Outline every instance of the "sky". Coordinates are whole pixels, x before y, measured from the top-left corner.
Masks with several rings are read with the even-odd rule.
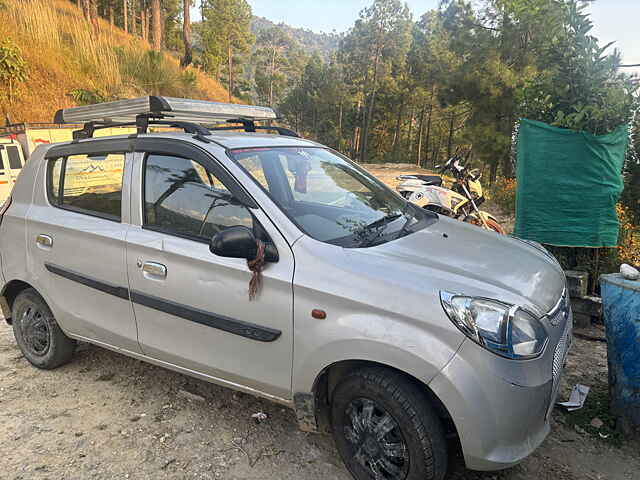
[[[317,32],[344,32],[352,26],[360,10],[371,4],[371,0],[247,0],[251,6],[254,15],[261,16],[277,23],[283,22],[295,27],[307,28]],[[602,45],[616,40],[615,46],[622,51],[625,64],[640,64],[640,0],[597,0],[590,8],[594,25],[593,34],[600,39]],[[437,6],[439,0],[406,0],[415,18],[419,18],[424,12]],[[633,70],[640,73],[640,68]],[[196,18],[200,16],[194,12]]]

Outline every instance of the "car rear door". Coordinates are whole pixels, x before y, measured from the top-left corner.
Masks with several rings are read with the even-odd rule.
[[[293,335],[293,302],[292,283],[294,263],[291,249],[283,237],[259,208],[248,208],[239,203],[233,193],[239,187],[215,159],[197,148],[178,147],[156,142],[140,147],[132,183],[132,218],[139,215],[127,238],[127,262],[132,300],[137,321],[141,348],[146,355],[203,375],[216,382],[284,399],[290,399]],[[254,301],[250,301],[248,291],[251,274],[244,259],[218,257],[209,251],[209,240],[216,232],[234,225],[262,228],[274,243],[279,253],[279,262],[267,264],[263,274],[262,290]]]
[[[33,204],[29,211],[26,237],[30,266],[33,274],[41,280],[45,296],[63,329],[69,333],[97,342],[135,352],[140,351],[137,339],[137,331],[129,296],[125,257],[125,239],[129,224],[129,182],[131,155],[128,141],[92,141],[52,147],[48,152],[45,164],[39,169]]]

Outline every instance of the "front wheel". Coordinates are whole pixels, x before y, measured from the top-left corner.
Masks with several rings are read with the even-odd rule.
[[[430,407],[423,391],[402,374],[388,369],[374,367],[355,371],[339,383],[332,396],[331,415],[333,433],[338,450],[347,468],[356,480],[441,480],[446,473],[447,459],[446,443],[442,424]]]

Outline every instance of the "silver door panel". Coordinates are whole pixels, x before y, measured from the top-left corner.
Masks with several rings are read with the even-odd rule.
[[[26,237],[30,272],[35,276],[50,300],[52,310],[65,331],[139,352],[137,330],[130,301],[125,297],[128,284],[125,260],[125,237],[129,225],[51,206],[46,196],[45,177],[47,169],[45,162],[38,172],[33,204],[29,211]],[[123,218],[130,207],[126,195],[131,157],[126,155],[123,182]]]

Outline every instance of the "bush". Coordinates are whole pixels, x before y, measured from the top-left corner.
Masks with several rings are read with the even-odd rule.
[[[618,263],[626,263],[637,266],[640,266],[640,225],[634,222],[632,215],[629,209],[618,204],[616,208],[620,222],[620,233],[618,245]]]
[[[640,227],[632,222],[629,210],[618,203],[616,209],[620,223],[620,232],[617,248],[604,248],[596,249],[592,248],[545,246],[558,260],[564,270],[577,270],[589,272],[592,293],[597,292],[599,288],[598,283],[598,277],[602,274],[618,272],[619,266],[623,263],[640,266]]]
[[[115,100],[118,98],[110,98],[101,91],[97,89],[92,90],[90,89],[77,88],[70,91],[69,96],[73,99],[76,104],[81,105],[89,105],[106,102],[111,100]]]
[[[619,70],[622,60],[620,52],[616,50],[609,54],[606,52],[613,42],[603,47],[599,46],[597,38],[589,34],[593,25],[586,10],[588,4],[575,0],[566,0],[561,3],[565,11],[564,26],[564,35],[553,39],[552,46],[545,54],[544,63],[553,67],[540,73],[520,93],[520,116],[539,121],[558,127],[600,135],[608,133],[631,120],[633,111],[638,107],[638,101],[634,94],[636,87],[634,79]]]
[[[0,92],[0,96],[6,96],[10,105],[19,92],[20,85],[27,79],[26,63],[23,58],[21,49],[8,38],[0,46],[0,83],[4,88]]]
[[[492,202],[496,205],[506,214],[515,215],[516,179],[506,178],[499,178],[490,189],[490,194]]]

